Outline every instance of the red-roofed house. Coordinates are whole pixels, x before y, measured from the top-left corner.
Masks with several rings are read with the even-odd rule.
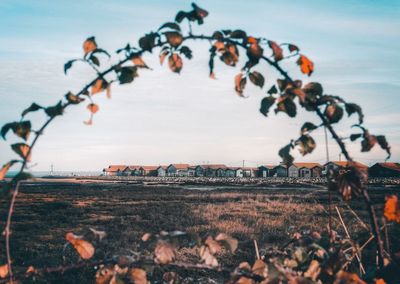
[[[140,175],[143,176],[156,176],[157,174],[157,172],[158,166],[141,166],[139,170],[140,171]]]
[[[369,176],[372,177],[400,177],[400,163],[386,162],[388,163],[377,163],[373,165],[373,166],[369,168]]]
[[[124,169],[128,166],[124,165],[111,165],[107,168],[103,169],[104,175],[109,176],[119,176],[123,175],[123,173]]]
[[[124,169],[122,174],[125,176],[137,176],[141,175],[140,171],[140,167],[142,167],[139,165],[129,165],[131,166],[126,166],[126,168]]]

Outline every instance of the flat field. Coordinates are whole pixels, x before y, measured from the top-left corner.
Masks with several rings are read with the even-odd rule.
[[[61,180],[42,181],[23,184],[17,200],[12,226],[11,249],[15,267],[26,267],[30,265],[37,267],[55,266],[65,264],[65,234],[72,231],[77,234],[85,232],[90,228],[106,231],[108,235],[105,244],[105,249],[109,255],[117,254],[136,249],[142,235],[147,232],[154,233],[177,230],[197,233],[201,236],[212,235],[223,232],[231,235],[239,240],[239,249],[235,255],[226,255],[221,262],[228,266],[233,266],[243,261],[253,262],[255,255],[253,239],[257,241],[262,253],[288,242],[291,233],[307,230],[314,231],[322,231],[327,229],[329,208],[328,203],[329,195],[321,186],[280,185],[174,185],[121,182]],[[332,194],[332,227],[340,234],[345,235],[334,208],[338,206],[352,238],[365,241],[369,236],[363,223],[368,223],[368,215],[361,201],[341,202],[339,196]],[[79,283],[86,282],[85,277],[93,277],[94,270],[60,276],[54,276],[38,282]],[[374,203],[382,204],[386,193],[400,190],[400,186],[385,187],[376,185],[369,189]],[[179,252],[178,260],[189,261],[195,258],[195,250],[187,249]],[[0,224],[3,229],[7,211],[7,203],[2,199],[0,205]],[[4,263],[4,238],[0,242],[1,259],[0,263]],[[378,213],[383,208],[378,206]]]

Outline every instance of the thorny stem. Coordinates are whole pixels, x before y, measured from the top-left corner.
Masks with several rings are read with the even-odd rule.
[[[376,241],[378,250],[378,259],[380,268],[383,268],[383,246],[378,226],[375,210],[371,202],[370,198],[366,189],[362,189],[362,193],[369,212],[371,224]],[[334,139],[337,143],[341,150],[341,151],[349,162],[353,162],[353,161],[348,152],[343,141],[337,134],[325,116],[318,107],[315,107],[315,111],[322,121],[324,126],[328,129]],[[97,72],[98,76],[89,83],[78,93],[75,95],[79,96],[83,95],[97,80],[102,78],[111,72],[115,71],[116,67],[121,65],[130,60],[128,55],[125,59],[121,60],[118,64],[110,66],[109,68],[102,72]],[[265,56],[260,57],[274,68],[289,82],[294,82],[287,72],[282,69],[278,62],[276,62]],[[43,124],[39,131],[36,132],[26,157],[28,157],[40,136],[47,127],[53,120],[56,116],[52,116]],[[190,32],[188,36],[183,37],[183,41],[188,40],[197,40],[197,39],[210,41],[215,40],[212,36],[194,35]],[[14,191],[11,201],[8,213],[8,218],[11,223],[11,218],[14,210],[13,209],[18,192],[17,187]],[[9,182],[12,184],[17,181],[18,175],[22,173],[25,168],[28,161],[24,157],[21,167],[16,176]],[[7,245],[8,249],[7,254],[7,261],[10,273],[10,280],[12,283],[12,274],[11,255],[9,249],[9,245]],[[246,49],[247,48],[245,44],[225,37],[222,41],[232,43]],[[154,47],[160,47],[167,43],[166,42],[157,42]],[[9,233],[6,232],[6,244],[9,244]],[[64,109],[71,104],[69,103],[64,103],[63,108]],[[144,52],[143,50],[139,50],[139,52]]]

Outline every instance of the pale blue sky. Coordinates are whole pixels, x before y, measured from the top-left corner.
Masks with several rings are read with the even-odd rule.
[[[94,125],[89,127],[81,123],[89,117],[84,104],[71,108],[51,125],[33,153],[34,170],[48,170],[52,161],[57,170],[98,170],[111,163],[124,164],[163,164],[174,162],[202,163],[206,161],[238,165],[244,159],[250,167],[259,163],[278,163],[277,150],[291,139],[296,137],[304,119],[318,123],[317,117],[301,112],[297,119],[289,119],[283,114],[264,118],[258,111],[260,101],[265,91],[250,86],[245,93],[250,96],[247,100],[237,97],[233,89],[233,76],[239,71],[218,62],[216,69],[218,80],[213,81],[208,78],[208,43],[190,42],[195,57],[189,62],[185,61],[181,76],[172,73],[164,66],[159,66],[157,53],[145,57],[146,62],[155,70],[141,72],[140,77],[132,85],[114,86],[111,101],[100,95],[96,99],[101,108],[94,118]],[[204,0],[196,2],[211,13],[203,26],[194,27],[194,33],[207,33],[224,28],[240,28],[255,36],[261,36],[281,42],[294,42],[315,62],[315,72],[311,78],[301,75],[293,61],[284,65],[293,76],[304,81],[320,81],[327,93],[339,95],[362,106],[366,115],[366,125],[375,134],[386,134],[392,148],[394,161],[400,161],[399,96],[400,78],[400,1],[260,1],[250,0],[244,1]],[[146,32],[157,29],[161,23],[172,20],[179,9],[190,9],[190,1],[168,1],[130,0],[99,1],[1,0],[0,8],[0,124],[18,119],[19,113],[33,101],[43,105],[53,104],[68,91],[76,91],[93,76],[89,68],[76,66],[67,77],[63,73],[63,65],[68,59],[82,56],[81,44],[86,37],[95,35],[99,46],[112,52],[129,42],[136,44],[138,38]],[[359,153],[359,142],[348,145],[355,158],[368,164],[385,159],[385,152],[375,149],[369,153]],[[314,135],[319,144],[314,154],[297,160],[325,162],[322,131],[317,131]],[[0,141],[0,164],[14,157],[6,142]],[[262,64],[258,69],[267,77],[267,85],[271,85],[277,73]],[[340,133],[347,136],[349,126],[357,121],[352,117],[337,127]],[[334,143],[330,142],[331,159],[336,159],[339,153]],[[43,116],[34,114],[31,119],[38,124]]]

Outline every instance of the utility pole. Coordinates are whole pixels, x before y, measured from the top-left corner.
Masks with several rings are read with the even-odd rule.
[[[53,175],[54,173],[54,166],[52,162],[51,164],[51,168],[50,175]]]
[[[245,160],[243,160],[242,163],[242,167],[245,167]]]

